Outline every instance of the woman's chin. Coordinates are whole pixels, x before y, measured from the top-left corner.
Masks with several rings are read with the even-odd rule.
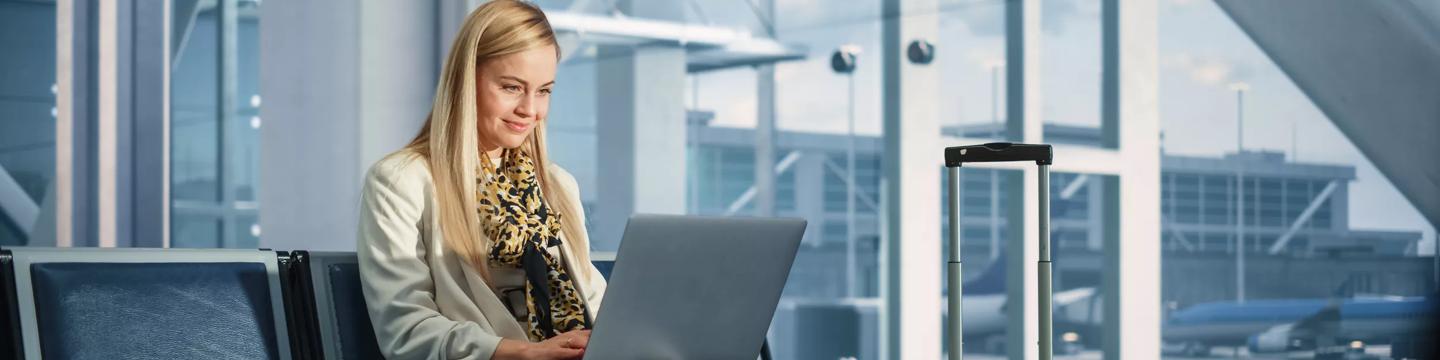
[[[525,142],[523,137],[515,139],[506,139],[501,142],[500,146],[507,149],[513,149],[520,148]]]
[[[511,132],[507,129],[497,129],[497,132],[503,132],[505,133],[495,134],[500,136],[491,136],[487,137],[482,135],[482,138],[487,138],[481,141],[483,143],[494,144],[490,146],[496,146],[507,149],[514,149],[523,146],[526,142],[530,134],[527,132],[522,134],[520,133]]]

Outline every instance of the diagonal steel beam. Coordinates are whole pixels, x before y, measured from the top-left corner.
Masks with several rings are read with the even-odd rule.
[[[754,200],[758,193],[757,187],[752,185],[726,208],[725,216],[731,216],[737,213],[747,205]],[[777,176],[787,171],[798,161],[801,156],[801,152],[797,151],[792,151],[775,164],[775,172]]]
[[[850,177],[847,171],[841,166],[829,159],[825,159],[825,164],[827,169],[834,173],[845,182],[846,182],[847,186],[853,186],[859,189],[859,186],[851,183]],[[867,194],[857,191],[855,197],[872,210],[878,211],[880,208],[877,202]]]
[[[1068,200],[1074,196],[1087,182],[1089,178],[1089,174],[1080,174],[1070,182],[1066,186],[1060,193],[1060,199],[1064,200]]]
[[[39,212],[38,206],[4,167],[0,164],[0,213],[2,213],[17,225],[27,236],[31,233]]]
[[[1164,228],[1168,229],[1177,241],[1189,251],[1195,251],[1196,247],[1188,239],[1175,225],[1175,222],[1170,220],[1167,216],[1162,215],[1162,220],[1165,224]]]
[[[1273,255],[1279,253],[1288,243],[1303,225],[1307,224],[1311,218],[1318,209],[1334,192],[1338,188],[1339,180],[1331,180],[1311,202],[1299,216],[1290,226],[1285,233],[1281,235],[1269,250],[1269,254]]]

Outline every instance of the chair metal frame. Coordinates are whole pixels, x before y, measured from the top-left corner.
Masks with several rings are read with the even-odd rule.
[[[320,359],[341,359],[343,355],[337,327],[335,311],[332,300],[333,294],[329,288],[331,279],[326,267],[336,264],[355,264],[359,262],[355,252],[326,252],[292,251],[288,253],[291,273],[287,278],[294,284],[295,291],[304,295],[295,298],[292,303],[299,311],[296,316],[303,318],[305,323],[305,350],[307,358]]]

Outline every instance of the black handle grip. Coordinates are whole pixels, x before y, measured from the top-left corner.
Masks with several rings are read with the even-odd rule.
[[[972,145],[949,147],[945,149],[945,166],[950,167],[957,167],[968,162],[995,162],[1034,161],[1038,165],[1052,165],[1052,146],[1047,144],[1028,144],[1001,142],[978,145]]]

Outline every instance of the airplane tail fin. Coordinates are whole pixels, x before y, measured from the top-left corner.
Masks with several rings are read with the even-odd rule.
[[[1003,293],[1006,291],[1005,283],[1006,273],[1005,268],[1006,260],[1005,253],[1001,252],[999,256],[986,267],[979,276],[963,284],[965,295],[983,295]]]
[[[1332,299],[1341,299],[1348,298],[1353,296],[1353,290],[1352,279],[1347,278],[1333,291],[1332,295]]]

